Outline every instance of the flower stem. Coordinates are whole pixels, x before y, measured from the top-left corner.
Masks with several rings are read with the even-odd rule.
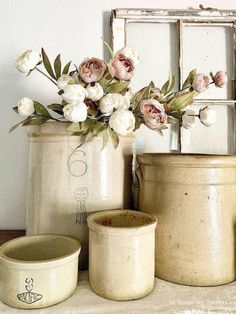
[[[53,84],[57,86],[57,83],[46,74],[38,68],[36,66],[35,68],[36,70],[49,79]]]

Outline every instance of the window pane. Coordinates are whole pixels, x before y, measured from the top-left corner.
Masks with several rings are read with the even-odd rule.
[[[208,105],[217,112],[217,118],[216,122],[213,126],[209,127],[203,126],[199,120],[199,118],[195,126],[191,129],[185,130],[187,129],[182,128],[182,153],[201,153],[224,154],[235,154],[235,142],[234,125],[235,113],[234,104],[231,105],[227,104],[217,104],[215,105]],[[202,104],[195,104],[190,107],[197,112],[204,106]]]
[[[232,83],[234,78],[233,69],[233,26],[215,25],[193,25],[186,24],[183,29],[183,74],[184,80],[192,68],[197,68],[198,73],[204,73],[208,74],[211,70],[214,73],[219,70],[223,70],[227,72],[229,80],[227,87],[223,88],[212,88],[198,96],[198,98],[205,99],[233,99],[233,89]]]

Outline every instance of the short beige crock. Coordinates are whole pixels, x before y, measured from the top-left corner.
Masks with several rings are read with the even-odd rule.
[[[0,247],[0,300],[10,306],[23,309],[33,309],[47,307],[63,301],[72,295],[77,287],[78,269],[78,260],[81,247],[79,241],[74,238],[61,235],[51,235],[38,235],[21,237],[7,242]]]
[[[143,154],[137,156],[139,167],[137,171],[140,183],[138,205],[140,210],[150,214],[158,219],[159,225],[156,231],[156,276],[166,280],[182,284],[201,286],[210,286],[228,283],[236,279],[236,235],[235,231],[236,221],[236,156],[192,155],[158,154]]]
[[[31,127],[28,133],[30,150],[29,155],[29,174],[28,191],[27,214],[27,235],[47,233],[54,233],[70,235],[79,239],[82,245],[80,260],[80,264],[81,268],[87,268],[88,258],[88,238],[87,215],[100,209],[102,204],[102,209],[108,209],[128,207],[132,207],[132,178],[133,136],[121,137],[119,147],[115,150],[109,140],[108,144],[102,151],[102,138],[98,136],[85,144],[80,146],[82,140],[81,136],[74,135],[66,130],[68,123],[49,122],[43,125]]]
[[[114,300],[128,300],[137,299],[143,297],[152,291],[154,287],[155,267],[154,268],[155,252],[155,236],[156,220],[147,214],[128,210],[114,210],[110,211],[104,211],[92,214],[88,217],[89,235],[89,278],[91,287],[95,293],[103,297]]]

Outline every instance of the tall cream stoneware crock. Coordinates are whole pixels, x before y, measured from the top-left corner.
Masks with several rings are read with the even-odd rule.
[[[236,156],[185,155],[165,154],[144,154],[137,157],[139,165],[137,172],[140,181],[138,206],[140,210],[155,216],[158,220],[159,226],[156,232],[156,276],[175,283],[200,286],[210,286],[228,283],[236,278],[236,235],[235,231],[236,221]]]
[[[102,137],[97,137],[78,148],[81,143],[81,137],[74,135],[66,131],[67,123],[50,122],[40,126],[31,127],[28,134],[29,138],[30,151],[29,156],[29,176],[28,193],[27,216],[27,235],[47,233],[56,233],[74,236],[78,238],[81,244],[80,267],[86,269],[88,261],[88,238],[87,215],[102,208],[106,209],[130,207],[132,203],[132,170],[133,136],[121,137],[119,147],[115,150],[110,141],[102,151]]]

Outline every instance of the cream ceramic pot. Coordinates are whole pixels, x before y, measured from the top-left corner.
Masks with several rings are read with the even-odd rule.
[[[95,293],[106,298],[116,300],[126,300],[137,299],[143,297],[152,291],[154,287],[154,262],[155,236],[156,220],[150,216],[141,212],[126,210],[113,210],[94,213],[88,217],[89,235],[89,278],[91,287]]]
[[[137,172],[140,181],[138,209],[150,214],[158,219],[159,225],[156,235],[156,276],[166,280],[182,284],[201,286],[207,286],[223,284],[234,280],[236,272],[235,228],[236,222],[236,156],[188,155],[159,154],[144,154],[137,157],[139,167]]]
[[[80,262],[81,268],[87,268],[88,258],[88,237],[87,214],[100,210],[102,203],[102,208],[107,209],[129,207],[132,205],[132,172],[133,136],[121,137],[119,147],[115,150],[109,140],[108,144],[102,151],[102,137],[97,137],[80,147],[81,141],[81,137],[66,131],[67,123],[49,122],[41,126],[34,126],[30,128],[29,133],[30,154],[29,155],[29,176],[28,191],[27,214],[27,235],[35,234],[50,233],[66,234],[78,238],[81,244],[81,248]]]
[[[78,265],[78,261],[80,250],[80,245],[77,239],[59,235],[41,235],[18,238],[10,241],[0,247],[0,297],[1,301],[12,307],[26,309],[40,308],[47,307],[62,301],[71,296],[77,287]]]

